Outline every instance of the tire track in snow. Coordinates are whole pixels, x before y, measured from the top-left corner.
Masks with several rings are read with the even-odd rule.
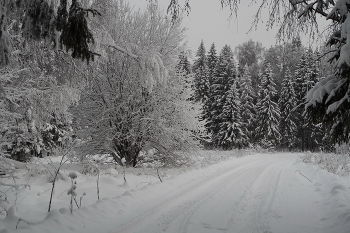
[[[267,183],[264,175],[265,173],[270,174],[270,171],[274,171],[280,164],[275,164],[273,165],[265,165],[261,167],[256,167],[251,171],[244,174],[238,180],[232,180],[229,184],[227,192],[222,192],[226,190],[218,190],[219,200],[224,200],[224,204],[220,204],[220,201],[213,204],[216,209],[217,214],[213,214],[219,217],[213,216],[209,218],[203,215],[196,213],[192,213],[192,215],[198,214],[197,218],[191,216],[192,220],[195,219],[203,224],[194,224],[192,221],[192,225],[188,224],[185,232],[266,232],[261,230],[265,228],[261,222],[262,213],[264,212],[263,208],[267,198],[267,194],[262,197],[260,188],[261,183]],[[240,192],[237,192],[237,188],[241,188]],[[233,193],[233,195],[227,195],[227,193]],[[226,214],[223,210],[229,210]],[[270,183],[266,186],[271,187]],[[273,184],[278,183],[274,181]],[[212,213],[208,213],[209,216]],[[186,221],[191,223],[189,220]],[[265,192],[268,193],[271,191]],[[205,209],[206,207],[201,208]]]
[[[167,232],[171,233],[186,232],[249,232],[268,232],[267,221],[263,218],[270,210],[281,172],[286,165],[284,159],[276,161],[271,160],[261,161],[253,161],[242,167],[238,167],[234,168],[228,167],[218,172],[207,180],[202,180],[194,185],[192,184],[180,190],[170,197],[158,201],[155,206],[140,214],[136,219],[122,224],[117,232],[140,232],[144,233],[149,232]]]
[[[234,183],[237,182],[247,175],[258,171],[256,166],[252,164],[252,166],[240,172],[235,172],[229,175],[228,179],[222,180],[222,185],[218,189],[210,190],[210,193],[207,194],[207,198],[205,198],[202,202],[198,202],[196,205],[192,206],[191,210],[186,213],[180,220],[183,221],[179,225],[182,227],[177,231],[171,231],[174,232],[179,232],[184,233],[197,231],[198,230],[192,231],[191,226],[198,226],[201,228],[200,232],[206,232],[204,231],[213,232],[217,231],[222,232],[226,232],[228,221],[226,221],[226,226],[224,229],[219,223],[218,226],[214,226],[207,221],[201,224],[197,224],[192,221],[193,216],[199,212],[206,215],[210,215],[210,218],[216,221],[215,217],[222,217],[222,215],[218,214],[211,213],[206,211],[201,211],[200,208],[206,205],[210,205],[210,202],[212,202],[211,210],[215,208],[217,203],[214,201],[219,200],[223,200],[226,202],[230,200],[230,198],[225,196],[219,195],[223,193],[229,193],[225,191]],[[247,191],[247,189],[243,190],[241,189],[239,193],[242,192],[241,199]],[[175,223],[172,225],[176,225],[176,221]],[[227,203],[226,206],[227,209]]]
[[[119,229],[114,232],[121,232],[125,233],[130,232],[140,232],[144,233],[149,232],[155,233],[156,232],[186,232],[186,224],[182,224],[185,217],[190,213],[195,211],[199,207],[205,203],[210,201],[210,199],[216,192],[224,187],[233,180],[239,180],[243,175],[254,171],[259,164],[259,161],[253,161],[241,167],[234,163],[235,167],[228,166],[228,167],[215,173],[213,176],[209,176],[208,179],[204,179],[194,182],[190,182],[184,187],[180,188],[173,193],[168,193],[166,197],[159,198],[154,204],[154,202],[148,203],[151,207],[132,220],[118,226]],[[179,230],[179,225],[181,226]]]
[[[283,169],[288,165],[279,163],[280,162],[275,164],[270,165],[263,170],[256,178],[251,184],[247,190],[246,194],[235,207],[240,212],[233,212],[231,220],[226,232],[254,232],[269,233],[270,229],[268,220],[271,215],[270,211],[272,205],[275,200],[275,196]]]

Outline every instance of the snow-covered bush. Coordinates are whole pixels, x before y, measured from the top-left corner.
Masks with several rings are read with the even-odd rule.
[[[147,165],[149,167],[177,167],[189,165],[193,164],[193,162],[188,154],[190,152],[181,152],[181,151],[170,153],[172,152],[166,153],[161,153],[156,150],[155,149],[153,153],[148,152],[146,153],[142,153],[139,157],[139,166],[143,166]]]
[[[82,172],[83,174],[96,175],[100,172],[99,168],[97,164],[92,162],[84,162],[83,164],[83,168]]]
[[[67,180],[67,177],[65,176],[61,173],[59,172],[55,177],[56,169],[55,165],[54,163],[50,157],[45,158],[46,162],[44,162],[40,159],[36,158],[31,158],[30,162],[27,163],[27,170],[28,168],[27,176],[36,177],[39,175],[44,175],[49,183],[53,183],[54,179],[59,180]]]
[[[26,187],[30,187],[30,185],[26,184],[18,184],[16,181],[17,178],[14,173],[15,173],[15,166],[7,159],[2,156],[0,156],[0,215],[4,213],[6,213],[7,214],[9,207],[13,205],[16,205],[17,198],[14,199],[16,200],[9,200],[7,196],[8,191],[9,192],[13,192],[15,194],[16,198],[20,191],[19,187],[23,186]]]
[[[268,153],[270,150],[269,146],[271,146],[271,144],[266,145],[261,143],[263,142],[262,140],[259,144],[255,144],[252,146],[252,150],[258,153]]]
[[[315,162],[314,155],[314,154],[309,151],[307,152],[302,156],[301,157],[302,162],[307,163],[313,163]]]
[[[329,172],[332,173],[342,176],[346,176],[350,175],[350,158],[348,153],[344,154],[326,153],[315,153],[307,152],[307,153],[301,156],[301,160],[305,163],[311,163],[317,165],[321,168],[324,169]]]
[[[349,144],[347,144],[343,143],[345,144],[337,145],[335,147],[335,153],[338,154],[350,154],[350,148]]]
[[[153,147],[162,148],[168,151],[185,150],[190,148],[196,144],[191,131],[196,129],[192,123],[196,118],[190,115],[190,105],[184,92],[185,76],[176,74],[174,68],[178,59],[178,55],[184,50],[183,41],[183,29],[181,25],[181,20],[173,22],[156,7],[149,8],[143,13],[135,13],[130,5],[124,1],[114,1],[108,0],[102,4],[97,1],[93,4],[99,11],[104,12],[104,18],[99,19],[93,25],[98,35],[96,42],[99,53],[103,54],[100,60],[91,67],[91,76],[87,77],[89,84],[81,93],[79,104],[71,109],[78,129],[77,133],[85,142],[84,149],[90,153],[112,153],[116,162],[120,163],[121,158],[125,158],[128,166],[137,166],[139,153],[149,145]],[[153,43],[149,44],[150,39]]]

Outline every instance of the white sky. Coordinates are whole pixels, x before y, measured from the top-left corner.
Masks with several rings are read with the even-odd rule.
[[[276,39],[277,28],[266,30],[265,24],[261,23],[256,30],[249,31],[253,21],[253,17],[259,4],[258,2],[250,6],[251,0],[245,0],[241,1],[237,19],[234,15],[230,20],[230,10],[227,8],[221,10],[221,5],[219,0],[190,0],[191,11],[189,16],[186,16],[184,20],[184,26],[188,28],[187,33],[187,42],[188,48],[195,52],[198,48],[202,39],[203,39],[206,49],[209,50],[211,44],[214,42],[218,53],[225,44],[230,45],[233,50],[238,45],[251,39],[255,41],[261,42],[264,47],[268,48],[278,43]],[[135,6],[135,9],[145,7],[148,1],[146,0],[129,0],[130,4]],[[165,14],[170,0],[158,0],[161,9],[164,9]],[[308,45],[309,39],[305,38],[303,40],[304,45]],[[185,0],[178,0],[183,4]]]

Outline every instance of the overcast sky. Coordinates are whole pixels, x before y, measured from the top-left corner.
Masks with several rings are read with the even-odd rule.
[[[229,17],[231,12],[228,8],[224,9],[221,9],[221,5],[219,0],[190,0],[191,10],[190,15],[185,17],[184,22],[184,26],[188,28],[187,33],[187,47],[195,52],[198,48],[202,38],[208,51],[211,45],[214,41],[218,52],[227,43],[233,49],[240,44],[251,39],[262,43],[264,47],[269,48],[277,43],[276,38],[277,28],[266,30],[265,24],[261,23],[256,30],[249,31],[253,21],[253,17],[257,9],[258,4],[249,5],[250,0],[241,1],[237,19],[234,15],[232,18]],[[148,0],[129,0],[130,4],[135,6],[135,8],[145,8]],[[158,0],[160,7],[166,14],[166,8],[171,0]],[[308,43],[308,39],[304,37],[303,42]]]

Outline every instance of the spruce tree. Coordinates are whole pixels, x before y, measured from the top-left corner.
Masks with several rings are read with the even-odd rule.
[[[94,43],[94,38],[89,25],[87,19],[90,14],[94,16],[101,15],[99,12],[91,8],[83,8],[78,0],[67,1],[67,0],[56,1],[38,0],[4,0],[0,5],[0,66],[6,65],[9,61],[9,57],[12,51],[11,44],[13,37],[10,36],[9,29],[20,31],[26,40],[38,40],[49,45],[54,45],[56,50],[58,46],[72,52],[72,57],[88,61],[93,60],[95,55],[99,55],[90,50],[89,44]]]
[[[279,143],[280,139],[279,127],[279,123],[280,113],[276,99],[277,95],[276,89],[276,85],[274,82],[272,74],[271,66],[268,62],[264,68],[261,78],[260,89],[258,98],[257,109],[257,113],[256,120],[257,118],[256,127],[256,131],[258,142],[261,146],[267,149],[272,149],[276,147]]]
[[[225,149],[229,149],[236,148],[240,149],[248,145],[248,139],[247,130],[242,120],[241,113],[241,103],[237,87],[237,82],[234,83],[226,94],[225,102],[224,103],[221,114],[219,116],[221,120],[219,132],[217,138],[218,145]]]
[[[200,119],[206,122],[206,123],[211,122],[212,122],[212,115],[214,98],[213,93],[213,81],[215,77],[215,71],[218,59],[218,57],[216,53],[215,45],[213,42],[207,56],[208,72],[208,77],[207,75],[208,81],[208,89],[206,97],[203,99],[202,108]]]
[[[193,87],[194,93],[192,99],[197,102],[203,102],[208,94],[209,85],[208,82],[208,67],[206,55],[206,51],[203,40],[202,40],[196,54],[196,59],[194,62],[192,69],[194,76],[194,80]]]
[[[290,149],[294,147],[296,142],[297,136],[297,127],[295,123],[295,114],[294,109],[296,106],[297,101],[296,100],[296,94],[294,90],[294,85],[291,73],[288,69],[284,78],[282,82],[282,86],[280,96],[278,103],[281,115],[280,116],[279,128],[281,136],[281,147]]]
[[[319,134],[311,133],[317,129],[313,129],[313,125],[308,123],[304,116],[305,104],[305,98],[308,91],[311,90],[317,81],[318,71],[318,64],[315,58],[315,56],[311,49],[303,54],[297,66],[295,73],[295,90],[297,102],[296,115],[296,123],[298,126],[298,131],[299,147],[302,151],[309,150],[315,150],[321,140],[320,138],[316,139],[314,136]]]
[[[218,60],[215,70],[214,75],[213,81],[211,86],[212,92],[212,102],[211,119],[207,121],[205,125],[208,132],[212,134],[212,138],[214,145],[219,146],[219,142],[220,136],[219,137],[220,127],[221,122],[222,124],[221,114],[226,100],[227,94],[233,84],[236,77],[236,70],[234,62],[233,55],[231,48],[226,44],[221,51]]]
[[[241,105],[241,115],[244,126],[248,130],[249,142],[253,141],[253,133],[255,129],[254,123],[255,115],[255,101],[256,97],[253,88],[252,83],[252,79],[248,72],[247,67],[246,65],[243,69],[243,71],[242,75],[240,79],[241,83],[240,93]]]
[[[179,61],[175,68],[176,72],[180,75],[184,75],[185,77],[185,83],[184,88],[190,88],[191,84],[190,78],[191,70],[191,65],[185,52],[184,51],[180,53],[179,57]]]
[[[214,75],[215,70],[218,60],[217,52],[216,51],[215,45],[213,42],[212,44],[209,51],[208,52],[207,59],[208,69],[209,79],[209,84],[211,84],[211,81]]]
[[[188,75],[191,73],[191,66],[189,60],[188,62],[188,58],[185,52],[183,51],[182,51],[179,56],[179,62],[176,66],[176,69],[184,71],[185,74]]]

